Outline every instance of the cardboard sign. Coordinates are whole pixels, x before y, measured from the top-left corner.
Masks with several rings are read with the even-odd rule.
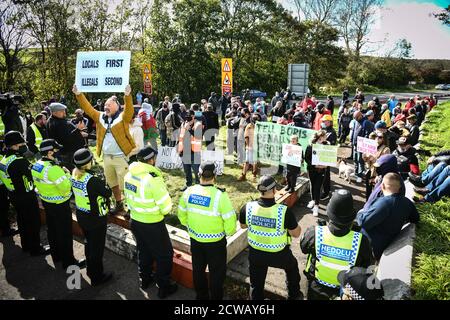
[[[309,144],[313,136],[316,131],[314,130],[291,126],[284,125],[268,122],[257,122],[255,126],[254,145],[254,160],[260,162],[277,166],[280,165],[286,165],[281,162],[282,154],[282,144],[290,144],[290,138],[293,134],[298,136],[298,142],[304,152]],[[302,166],[306,169],[306,163]]]
[[[221,66],[222,78],[221,76],[222,82],[221,81],[222,88],[222,95],[226,93],[232,93],[233,81],[232,60],[231,58],[223,58],[221,61]]]
[[[129,78],[131,51],[93,51],[89,52],[77,52],[76,71],[76,75],[75,82],[80,92],[123,92],[129,83]]]
[[[203,150],[201,153],[201,161],[202,163],[207,162],[214,162],[216,166],[217,170],[217,175],[222,175],[224,171],[224,152],[221,150],[212,151],[210,150]]]
[[[366,153],[372,155],[376,155],[377,153],[378,144],[376,140],[374,140],[362,137],[358,137],[357,144],[357,151],[362,153]]]
[[[290,165],[294,166],[301,167],[302,163],[302,147],[297,145],[287,144],[283,144],[282,147],[282,155],[281,162]]]
[[[158,153],[156,161],[156,167],[163,169],[173,170],[174,169],[179,169],[183,168],[183,166],[182,161],[177,152],[175,147],[168,147],[158,146]]]
[[[337,159],[338,147],[336,146],[318,144],[314,144],[312,150],[312,164],[315,165],[320,165],[325,166],[336,167],[337,165]]]

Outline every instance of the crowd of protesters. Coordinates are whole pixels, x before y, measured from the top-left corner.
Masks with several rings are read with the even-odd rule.
[[[367,268],[375,262],[398,234],[405,223],[419,221],[419,215],[413,203],[405,197],[405,180],[410,180],[419,196],[414,197],[415,202],[434,202],[450,194],[450,151],[444,151],[429,158],[427,170],[420,174],[417,152],[421,124],[438,101],[431,95],[424,98],[417,96],[408,100],[404,106],[393,95],[383,105],[377,97],[367,102],[362,91],[357,89],[353,98],[344,89],[339,107],[333,96],[327,96],[325,101],[320,101],[314,96],[307,93],[302,101],[291,103],[291,89],[275,94],[269,104],[259,97],[254,101],[247,90],[242,97],[225,93],[220,97],[213,91],[208,99],[186,106],[177,94],[172,100],[168,95],[155,107],[146,99],[137,106],[133,106],[130,87],[126,89],[124,106],[115,95],[104,101],[98,100],[93,107],[74,85],[73,91],[81,108],[76,110],[73,118],[67,119],[67,109],[64,98],[42,103],[42,112],[34,116],[19,113],[14,125],[9,127],[21,134],[28,147],[24,154],[32,162],[53,156],[40,151],[40,144],[47,139],[54,139],[55,158],[58,164],[70,170],[85,170],[73,162],[80,150],[84,150],[94,139],[98,156],[103,156],[103,165],[108,191],[102,192],[114,197],[115,206],[109,213],[115,215],[124,211],[124,179],[131,164],[142,160],[142,150],[158,150],[158,145],[175,148],[182,160],[186,183],[181,192],[201,183],[202,171],[200,166],[202,149],[214,151],[220,127],[225,126],[227,130],[227,155],[234,155],[235,162],[242,166],[242,172],[236,181],[245,181],[249,170],[255,179],[259,174],[258,159],[254,158],[255,123],[268,121],[282,125],[311,129],[316,131],[304,154],[310,185],[311,200],[307,205],[315,217],[319,217],[319,202],[330,198],[326,211],[330,221],[328,227],[319,231],[335,238],[359,241],[356,254],[348,266]],[[352,195],[349,191],[340,189],[332,192],[330,167],[312,164],[312,149],[314,144],[339,145],[351,149],[351,158],[354,163],[354,176],[356,183],[365,183],[366,204],[358,213],[354,212]],[[305,231],[300,241],[301,250],[310,257],[305,272],[309,280],[308,299],[326,299],[337,296],[361,299],[362,293],[336,290],[340,285],[346,287],[349,281],[344,274],[327,282],[317,280],[327,265],[316,253],[317,229],[313,227]],[[269,177],[263,176],[258,185],[263,205],[272,206],[275,188]],[[298,176],[302,173],[299,167],[289,166],[284,170],[287,192],[294,193]],[[358,151],[358,137],[377,140],[377,154],[365,154]],[[291,290],[299,280],[298,268],[274,265],[290,273]],[[2,221],[2,235],[11,234],[8,226]],[[243,227],[248,224],[244,209],[240,222]],[[298,234],[293,222],[288,229],[291,234]],[[292,136],[290,143],[298,146],[298,136]],[[359,276],[365,279],[369,273],[361,270]],[[9,198],[4,191],[2,185],[2,199]],[[84,171],[77,172],[79,177],[83,177]]]

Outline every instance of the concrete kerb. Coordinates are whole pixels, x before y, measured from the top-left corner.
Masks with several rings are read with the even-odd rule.
[[[407,300],[411,298],[411,289],[412,269],[414,254],[414,241],[416,237],[416,225],[410,223],[405,225],[400,233],[391,244],[382,254],[377,271],[377,277],[382,283],[385,293],[385,299],[390,300]],[[412,201],[415,193],[412,185],[409,181],[405,181],[406,197]],[[419,143],[414,146],[419,151],[422,140],[424,142],[424,135],[423,128],[428,119],[424,119],[420,128]],[[435,108],[431,112],[435,112]]]

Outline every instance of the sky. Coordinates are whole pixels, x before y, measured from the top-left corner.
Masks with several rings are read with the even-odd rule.
[[[378,42],[386,39],[385,47],[380,48],[380,44],[371,46],[376,50],[375,54],[382,55],[393,47],[398,40],[404,38],[411,42],[413,58],[420,59],[450,59],[450,27],[444,25],[430,13],[441,12],[444,8],[450,4],[450,0],[417,0],[413,1],[399,0],[385,0],[384,4],[379,13],[379,20],[374,26],[369,37],[371,42]]]

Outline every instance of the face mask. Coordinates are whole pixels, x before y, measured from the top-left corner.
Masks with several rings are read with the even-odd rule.
[[[202,116],[202,112],[200,111],[195,111],[195,117],[201,117]]]
[[[20,146],[18,150],[17,150],[19,154],[24,154],[28,151],[28,147],[25,145],[21,145],[23,146]]]
[[[327,127],[325,123],[322,123],[321,126],[322,129],[326,129]]]

